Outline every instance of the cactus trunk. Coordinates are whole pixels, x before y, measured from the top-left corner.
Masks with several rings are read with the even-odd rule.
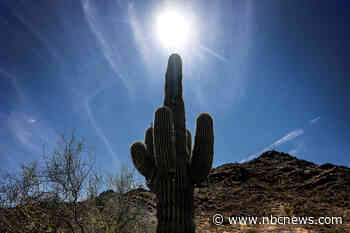
[[[188,172],[186,168],[177,168],[173,179],[172,177],[166,178],[160,178],[157,183],[158,183],[158,189],[156,190],[157,200],[158,198],[157,207],[157,214],[158,222],[157,233],[195,233],[195,226],[193,220],[193,185],[189,181],[188,177]]]

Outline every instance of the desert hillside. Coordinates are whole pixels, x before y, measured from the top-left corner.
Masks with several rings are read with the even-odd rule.
[[[244,163],[230,163],[212,169],[206,181],[195,187],[194,194],[196,232],[210,233],[221,232],[262,233],[266,232],[303,233],[323,233],[350,232],[350,168],[331,164],[318,165],[277,151],[268,151],[251,161]],[[22,225],[26,225],[26,229],[42,229],[46,232],[72,232],[69,228],[69,222],[72,217],[69,213],[57,213],[57,210],[65,210],[60,202],[49,201],[38,204],[1,210],[0,232],[14,232]],[[155,194],[143,188],[138,188],[123,194],[127,204],[122,209],[133,216],[138,216],[135,220],[128,218],[133,224],[141,227],[136,231],[154,232],[157,224]],[[79,211],[79,218],[86,218],[92,229],[97,226],[90,221],[97,221],[97,217],[103,217],[98,221],[112,227],[119,216],[125,216],[122,212],[110,218],[108,213],[115,213],[121,196],[111,190],[105,190],[95,200],[88,202],[80,202],[77,211]],[[249,222],[234,223],[234,217],[257,217],[257,222]],[[332,224],[317,224],[320,217],[337,217]],[[300,224],[275,224],[279,216],[279,223],[288,223],[293,216],[304,222]],[[262,217],[270,217],[272,224],[261,224]],[[54,224],[46,224],[51,227],[39,226],[45,221],[54,221]],[[36,220],[37,227],[31,227],[32,220]],[[26,216],[25,213],[33,213],[38,216]],[[309,218],[313,218],[313,224],[302,224],[311,222]],[[218,224],[213,224],[213,216],[216,216],[215,220]],[[27,232],[37,232],[37,230],[23,230]],[[29,208],[40,211],[28,212]],[[76,227],[72,227],[77,232],[81,231]],[[86,209],[83,205],[90,205]],[[27,212],[20,209],[26,208]]]
[[[252,161],[244,163],[230,163],[212,169],[206,182],[195,188],[194,198],[196,209],[196,226],[197,232],[287,232],[350,232],[350,168],[328,164],[319,165],[276,151],[268,151]],[[212,224],[212,217],[216,214],[220,214],[225,217],[244,216],[280,216],[313,217],[315,221],[319,217],[342,217],[342,224],[331,224],[327,225],[313,224],[285,224],[230,224],[228,218],[219,226]],[[134,198],[143,201],[149,214],[147,222],[156,223],[155,211],[156,201],[155,196],[148,191],[140,189],[130,193]]]

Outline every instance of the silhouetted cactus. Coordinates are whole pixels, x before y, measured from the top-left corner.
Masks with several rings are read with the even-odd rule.
[[[212,117],[207,113],[201,113],[197,119],[196,124],[196,133],[192,152],[191,132],[185,127],[185,110],[182,92],[182,62],[180,56],[176,54],[172,54],[169,58],[166,74],[164,106],[159,108],[155,113],[154,125],[146,130],[145,139],[145,143],[141,142],[134,143],[131,147],[131,153],[132,159],[136,168],[146,179],[151,191],[155,192],[157,197],[157,216],[158,220],[157,233],[195,233],[195,226],[193,220],[194,213],[193,204],[193,195],[194,185],[199,183],[206,178],[212,166],[214,145],[213,124]]]

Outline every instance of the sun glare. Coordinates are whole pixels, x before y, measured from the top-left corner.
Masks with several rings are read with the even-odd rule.
[[[156,30],[157,36],[160,41],[165,48],[178,50],[182,50],[189,41],[191,24],[189,18],[186,18],[185,15],[178,12],[174,10],[168,10],[159,14],[157,18],[156,26]]]

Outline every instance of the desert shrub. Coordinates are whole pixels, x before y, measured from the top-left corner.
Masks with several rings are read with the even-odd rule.
[[[55,149],[50,154],[44,151],[43,160],[43,166],[39,167],[39,161],[21,165],[20,172],[16,173],[3,172],[0,181],[0,232],[16,233],[21,232],[59,232],[92,233],[147,232],[145,224],[141,223],[140,216],[144,214],[136,201],[132,208],[127,193],[136,187],[135,172],[123,168],[114,175],[106,175],[95,168],[94,154],[89,151],[85,142],[73,133],[70,138],[62,136]],[[102,189],[108,188],[112,189],[101,196],[107,197],[101,202],[98,195]]]

